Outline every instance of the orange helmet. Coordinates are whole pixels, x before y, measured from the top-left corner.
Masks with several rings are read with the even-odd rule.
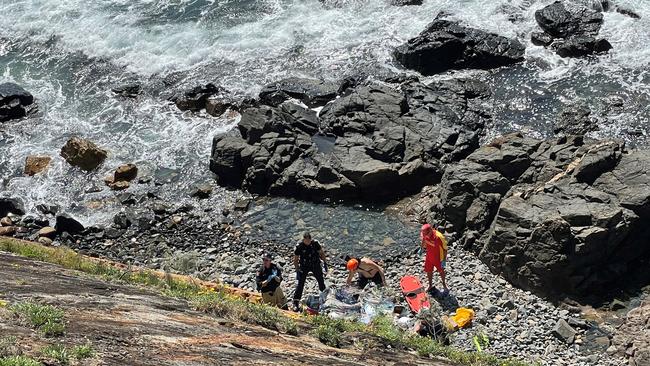
[[[353,258],[354,259],[350,259],[347,263],[347,268],[349,271],[353,271],[356,270],[359,264],[358,260]]]

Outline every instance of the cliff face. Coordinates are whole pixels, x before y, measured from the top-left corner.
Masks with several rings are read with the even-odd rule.
[[[406,352],[398,354],[380,350],[365,353],[355,350],[335,349],[324,345],[309,335],[290,336],[245,323],[216,318],[191,310],[185,301],[174,299],[137,287],[106,282],[52,265],[0,252],[0,298],[10,306],[0,307],[0,335],[16,337],[15,347],[20,353],[38,359],[46,345],[61,344],[71,349],[76,345],[91,344],[96,356],[83,362],[84,365],[225,365],[246,363],[272,365],[324,364],[331,365],[385,364],[405,363],[424,365],[424,361]],[[23,301],[33,301],[57,306],[64,311],[65,332],[61,337],[47,338],[18,320],[9,309],[11,305]],[[446,365],[444,362],[433,362],[427,360],[427,364]]]

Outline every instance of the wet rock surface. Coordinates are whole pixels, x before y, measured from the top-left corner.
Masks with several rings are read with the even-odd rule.
[[[607,40],[597,37],[603,22],[603,14],[599,11],[580,5],[566,3],[562,1],[557,1],[535,12],[535,19],[543,32],[535,32],[530,36],[534,44],[544,46],[550,46],[560,57],[580,57],[588,55],[607,52],[613,47]]]
[[[300,101],[309,107],[315,107],[322,106],[336,97],[341,86],[336,83],[313,79],[292,77],[285,79],[266,85],[259,94],[259,99],[261,103],[271,106],[277,107],[283,102],[290,99],[295,99]]]
[[[35,107],[33,96],[20,86],[14,83],[0,83],[0,122],[3,122],[24,117]]]
[[[519,41],[465,26],[457,22],[443,19],[439,16],[431,23],[416,37],[395,49],[394,54],[398,62],[407,68],[415,70],[425,75],[432,75],[452,69],[490,69],[514,64],[523,61],[525,48]]]
[[[425,185],[434,183],[440,178],[445,164],[461,159],[478,147],[478,140],[489,114],[480,103],[489,97],[489,88],[478,81],[460,80],[425,85],[416,81],[408,81],[397,86],[368,82],[354,88],[347,94],[326,105],[319,113],[286,101],[277,107],[263,105],[244,109],[237,130],[214,138],[210,168],[222,185],[240,187],[253,193],[296,197],[309,200],[343,200],[370,199],[378,201],[393,199],[418,190]]]

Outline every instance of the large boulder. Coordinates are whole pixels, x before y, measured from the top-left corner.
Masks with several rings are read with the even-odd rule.
[[[336,97],[339,85],[331,82],[314,79],[291,77],[267,85],[263,88],[259,95],[261,103],[276,107],[289,99],[295,99],[299,100],[310,107],[316,107],[324,105],[328,102]]]
[[[284,102],[277,106],[261,105],[244,109],[237,130],[228,134],[214,137],[211,170],[217,175],[219,183],[243,188],[253,193],[290,196],[314,200],[349,200],[356,199],[389,200],[420,190],[423,186],[440,181],[445,164],[462,159],[478,147],[480,134],[489,116],[482,103],[490,94],[489,88],[482,83],[465,80],[442,82],[428,86],[413,80],[409,80],[395,87],[374,83],[365,83],[352,88],[343,96],[327,104],[319,114],[290,102]]]
[[[452,69],[489,69],[509,65],[523,61],[525,48],[519,41],[473,28],[464,26],[457,22],[436,18],[427,28],[416,37],[395,49],[394,53],[395,57],[404,67],[418,71],[425,75],[437,74]]]
[[[82,170],[89,171],[93,170],[103,163],[109,153],[89,140],[77,137],[73,137],[67,141],[61,150],[61,156],[71,165],[81,168]]]
[[[543,32],[532,32],[531,38],[534,44],[544,46],[550,46],[562,57],[579,57],[597,53],[607,52],[613,47],[607,40],[597,37],[603,22],[603,14],[599,11],[577,4],[566,4],[561,1],[556,1],[535,12],[535,19]]]
[[[34,99],[32,95],[20,86],[14,83],[2,83],[0,86],[0,122],[4,122],[10,120],[25,117],[31,108],[33,107]]]
[[[644,224],[650,217],[650,155],[645,151],[625,151],[623,142],[615,140],[585,142],[581,136],[566,136],[544,141],[528,138],[517,133],[504,136],[475,151],[464,160],[447,168],[437,189],[438,199],[432,202],[430,220],[455,233],[459,243],[472,250],[495,272],[500,274],[517,286],[554,299],[569,296],[591,300],[600,296],[608,296],[609,289],[626,284],[625,278],[642,276],[649,277],[642,268],[650,261],[650,229]]]

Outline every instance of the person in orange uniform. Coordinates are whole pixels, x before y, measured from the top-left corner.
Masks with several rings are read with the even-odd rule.
[[[427,276],[429,286],[427,292],[431,292],[435,291],[433,284],[433,271],[434,267],[440,275],[444,291],[443,294],[447,294],[449,290],[446,284],[444,267],[447,251],[447,241],[443,234],[434,228],[429,224],[424,224],[421,229],[421,247],[426,250],[424,269]]]

